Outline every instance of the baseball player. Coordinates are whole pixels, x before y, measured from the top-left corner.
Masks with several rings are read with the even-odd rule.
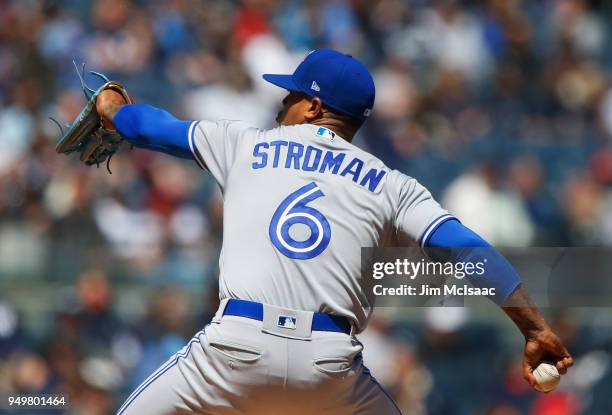
[[[497,251],[490,246],[441,207],[418,181],[388,167],[377,158],[353,145],[350,141],[372,111],[375,95],[374,81],[365,66],[351,56],[332,50],[321,49],[311,52],[291,75],[263,75],[264,79],[288,91],[277,117],[278,128],[263,131],[238,121],[182,121],[163,110],[146,105],[126,103],[126,96],[110,88],[97,95],[96,109],[106,130],[115,131],[133,145],[196,161],[201,168],[214,176],[224,196],[223,248],[219,262],[220,307],[212,322],[136,389],[121,406],[117,414],[164,414],[187,413],[228,414],[397,414],[401,412],[364,365],[361,356],[362,346],[355,335],[364,330],[373,307],[372,294],[366,291],[360,273],[360,247],[385,247],[397,236],[408,237],[427,249],[433,247],[451,248],[445,261],[487,260],[487,271],[479,284],[495,289],[491,299],[501,306],[525,337],[523,372],[530,385],[537,388],[532,371],[544,357],[553,361],[562,375],[572,363],[571,356],[530,301],[515,271]],[[507,304],[524,304],[513,308]]]

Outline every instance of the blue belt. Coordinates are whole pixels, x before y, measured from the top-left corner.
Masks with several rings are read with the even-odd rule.
[[[338,332],[348,334],[351,332],[351,325],[346,317],[332,315],[320,312],[314,312],[311,329],[314,331],[321,331]],[[260,303],[236,299],[230,299],[225,308],[223,315],[230,315],[253,319],[259,321],[263,321],[263,305]]]

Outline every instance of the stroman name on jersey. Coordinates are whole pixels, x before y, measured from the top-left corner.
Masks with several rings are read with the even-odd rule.
[[[290,141],[277,140],[269,142],[261,142],[255,145],[253,149],[254,160],[252,164],[252,169],[260,169],[266,167],[292,169],[314,172],[331,174],[348,177],[356,183],[373,193],[387,171],[371,168],[365,172],[364,167],[364,161],[355,157],[348,159],[345,153],[328,150],[324,151],[311,146],[305,146],[301,143]]]

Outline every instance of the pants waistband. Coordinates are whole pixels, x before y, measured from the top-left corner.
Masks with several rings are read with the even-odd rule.
[[[312,315],[311,331],[318,331],[339,332],[339,333],[351,334],[351,325],[348,318],[315,311]],[[236,299],[229,299],[224,309],[223,314],[248,318],[260,321],[264,321],[264,305],[260,303]],[[280,327],[288,329],[293,329],[297,324],[296,318],[289,313],[284,313],[288,315],[277,315],[275,323]]]

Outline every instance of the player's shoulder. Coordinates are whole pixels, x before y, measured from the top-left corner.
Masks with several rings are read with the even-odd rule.
[[[296,124],[294,125],[279,125],[275,127],[263,130],[262,131],[262,137],[267,138],[292,138],[297,139],[307,137],[312,131],[312,126],[308,124]]]
[[[402,187],[410,183],[418,181],[414,178],[396,169],[391,169],[388,174],[390,182],[397,186]]]
[[[209,119],[205,120],[199,120],[192,122],[195,126],[204,131],[211,130],[221,130],[229,132],[255,131],[261,131],[261,129],[248,122],[240,120],[228,119]]]
[[[323,148],[338,152],[346,153],[367,163],[385,170],[390,170],[383,161],[371,153],[343,138],[328,128],[311,124],[299,124],[287,126],[279,126],[268,131],[272,135],[282,137],[292,137],[304,139],[310,144],[315,144]]]
[[[259,132],[263,130],[246,121],[241,120],[229,119],[221,119],[214,122],[220,124],[229,129],[232,129],[238,131],[246,130],[255,131]]]
[[[370,164],[375,165],[384,170],[389,171],[391,170],[381,159],[365,149],[345,140],[341,140],[344,142],[342,144],[354,155],[362,159],[367,160]]]
[[[201,136],[216,142],[242,143],[256,141],[262,132],[262,130],[248,122],[230,119],[218,119],[216,120],[203,120],[195,121],[190,129],[190,135],[193,133],[194,137]]]
[[[308,134],[309,129],[307,124],[289,125],[283,125],[271,128],[260,128],[246,121],[230,119],[221,119],[214,122],[231,132],[238,133],[247,133],[255,135],[258,140],[266,140],[286,138],[297,138],[302,137]]]
[[[364,171],[371,171],[384,172],[383,180],[380,181],[380,185],[377,193],[381,191],[392,194],[398,193],[403,188],[410,185],[410,182],[416,180],[396,169],[391,168],[383,161],[381,159],[365,149],[345,140],[341,140],[342,147],[350,154],[352,158],[363,160],[364,164]]]
[[[407,182],[415,179],[407,175],[396,169],[391,168],[383,161],[381,159],[365,149],[345,140],[342,140],[342,145],[348,149],[354,157],[357,157],[367,162],[370,166],[386,172],[386,182],[395,185],[402,185]]]

